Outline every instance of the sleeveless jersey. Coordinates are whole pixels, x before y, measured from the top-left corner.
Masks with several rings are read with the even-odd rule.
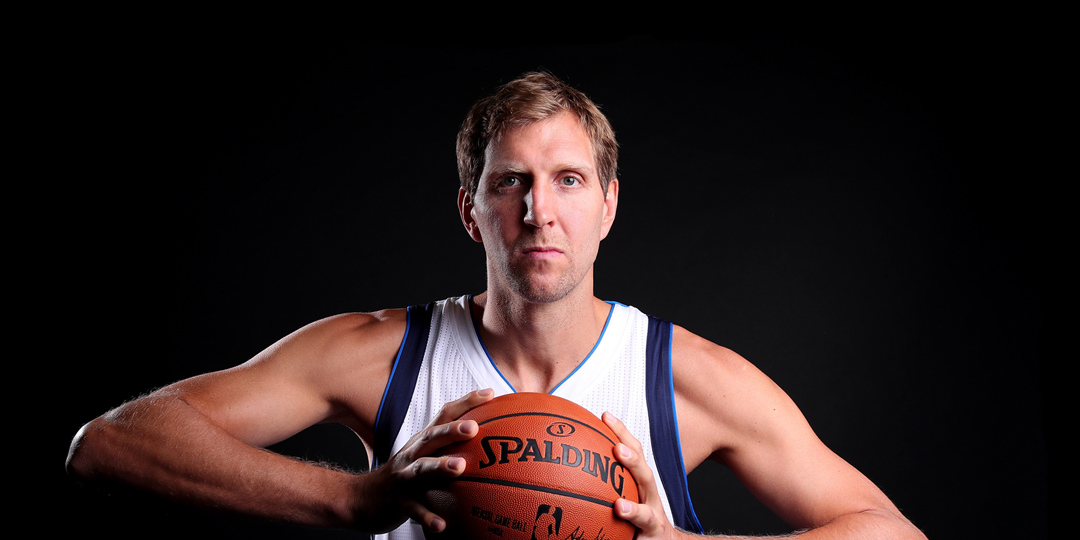
[[[550,393],[577,403],[599,417],[605,410],[614,414],[641,443],[669,519],[675,525],[687,531],[703,532],[690,501],[678,435],[671,370],[671,324],[647,315],[630,306],[611,302],[611,309],[599,340],[584,361]],[[493,388],[496,396],[515,392],[488,355],[471,315],[469,297],[465,296],[409,308],[407,329],[381,403],[375,427],[373,468],[387,462],[415,433],[423,429],[445,404],[478,389]],[[374,537],[381,540],[423,540],[422,528],[410,520],[393,532]]]

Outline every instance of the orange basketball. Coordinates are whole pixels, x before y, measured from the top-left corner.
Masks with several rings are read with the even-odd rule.
[[[464,457],[467,464],[463,475],[427,493],[429,508],[447,521],[447,530],[437,538],[465,538],[475,540],[542,540],[566,538],[628,540],[636,537],[636,528],[614,515],[613,504],[618,498],[639,501],[636,481],[614,456],[614,445],[620,440],[598,417],[571,401],[541,393],[517,393],[498,397],[469,411],[461,418],[477,420],[480,430],[473,439],[443,448],[441,455]]]

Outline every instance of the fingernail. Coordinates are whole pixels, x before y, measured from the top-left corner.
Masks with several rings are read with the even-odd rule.
[[[622,443],[618,443],[616,448],[618,453],[619,457],[626,458],[631,457],[631,453],[628,447]]]
[[[627,514],[630,510],[630,503],[624,499],[619,499],[615,501],[614,506],[617,513],[622,514]]]
[[[447,464],[449,468],[456,470],[460,468],[464,468],[465,465],[464,458],[455,457],[448,460]]]
[[[442,532],[445,527],[445,522],[440,518],[437,517],[432,519],[430,528],[435,532]]]
[[[477,391],[477,395],[481,396],[485,396],[485,397],[492,394],[493,393],[493,389],[488,388]]]

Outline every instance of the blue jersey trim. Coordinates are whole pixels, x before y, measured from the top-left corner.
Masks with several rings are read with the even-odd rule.
[[[469,295],[466,306],[469,316],[470,323],[471,323],[478,342],[484,352],[485,356],[492,367],[513,393],[517,393],[517,391],[501,372],[493,360],[483,341],[479,331],[479,326],[473,317],[472,308],[471,309],[473,295]]]
[[[690,532],[703,533],[703,529],[694,511],[690,496],[679,436],[677,416],[675,406],[671,356],[673,324],[650,316],[646,350],[648,367],[646,388],[651,437],[657,470],[665,489],[675,525]]]
[[[470,296],[467,304],[470,318],[477,340],[485,354],[486,358],[496,372],[513,392],[517,394],[517,391],[501,372],[495,363],[484,343],[479,331],[479,327],[472,315],[471,304],[472,296]],[[607,302],[613,305],[608,314],[603,328],[601,334],[587,355],[578,365],[574,370],[561,381],[548,393],[553,394],[559,387],[573,376],[592,356],[596,349],[602,341],[606,332],[614,310],[614,304],[611,302]]]
[[[614,305],[610,308],[600,336],[587,355],[570,374],[569,374],[552,389],[548,394],[553,394],[559,387],[573,376],[592,356],[601,342],[602,342],[613,314],[614,310]]]
[[[375,425],[372,464],[373,469],[389,460],[392,447],[408,410],[427,346],[434,303],[423,306],[412,306],[407,309],[407,320],[406,329],[381,401]]]
[[[409,331],[412,323],[411,318],[411,308],[407,308],[406,325],[406,329],[393,363],[391,373],[382,397],[378,411],[375,424],[379,425],[383,416],[384,408],[386,404],[386,400],[390,390],[390,387],[398,368],[404,346],[409,337]]]

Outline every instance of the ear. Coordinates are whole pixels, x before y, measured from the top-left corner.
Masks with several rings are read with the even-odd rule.
[[[604,202],[605,208],[601,226],[601,239],[606,238],[613,224],[615,217],[618,203],[619,185],[618,179],[616,178],[609,182]]]
[[[474,209],[473,204],[472,197],[465,188],[459,188],[458,203],[459,214],[466,229],[472,239],[478,243],[483,241],[473,213]]]

